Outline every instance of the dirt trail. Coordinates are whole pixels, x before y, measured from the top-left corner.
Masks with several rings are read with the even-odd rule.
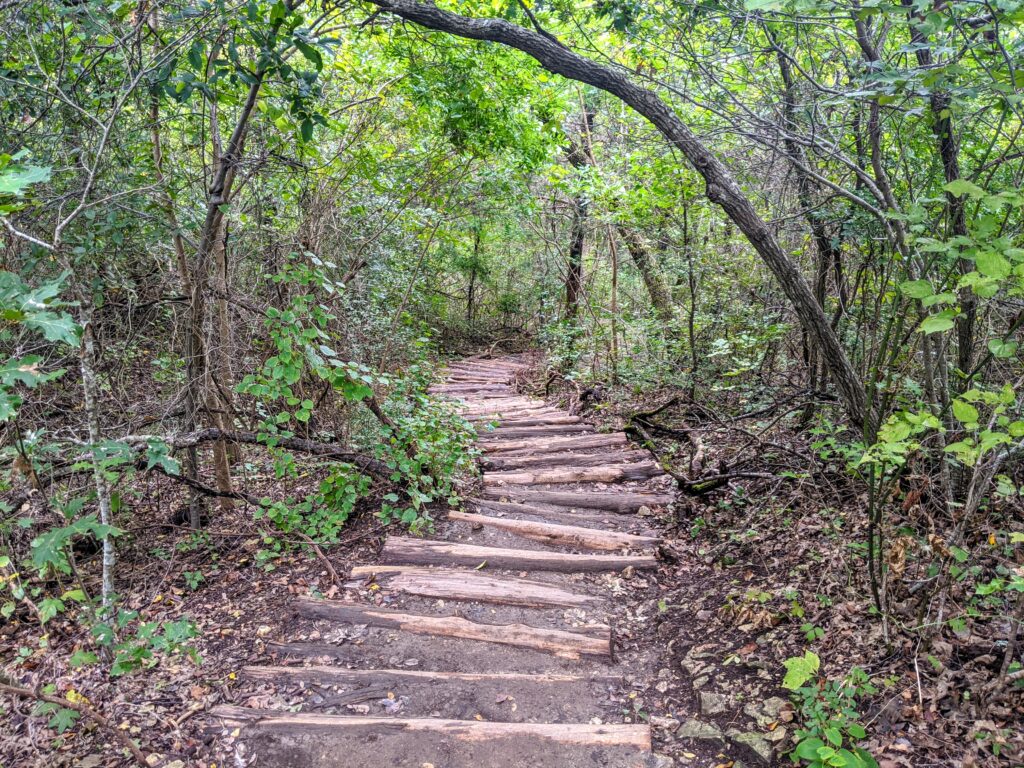
[[[659,532],[652,529],[653,509],[672,501],[659,482],[660,469],[630,446],[622,434],[600,434],[574,416],[513,391],[513,377],[523,364],[514,357],[464,360],[454,364],[436,393],[457,399],[463,414],[480,425],[484,478],[480,497],[469,501],[467,512],[452,512],[429,539],[395,535],[388,539],[376,564],[353,568],[342,594],[333,599],[297,598],[291,641],[273,645],[267,664],[243,669],[242,676],[256,684],[300,691],[295,705],[286,709],[222,706],[213,711],[221,726],[236,729],[255,765],[273,768],[370,768],[376,766],[430,768],[655,768],[673,763],[652,753],[650,724],[630,708],[638,678],[648,679],[657,662],[639,646],[617,647],[614,627],[627,612],[639,610],[628,582],[658,566]]]

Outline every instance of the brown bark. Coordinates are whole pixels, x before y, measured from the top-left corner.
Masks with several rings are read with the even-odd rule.
[[[631,555],[575,554],[489,547],[392,536],[386,542],[382,552],[382,560],[389,564],[457,566],[479,567],[482,563],[488,568],[520,571],[525,570],[568,572],[619,571],[629,566],[636,568],[654,568],[658,564],[653,555]]]
[[[476,525],[494,528],[546,544],[596,550],[613,551],[624,549],[652,547],[660,541],[656,538],[602,530],[584,528],[576,526],[525,521],[454,511],[450,511],[448,515],[449,519]]]
[[[483,480],[484,486],[519,485],[538,485],[595,482],[610,483],[632,481],[642,481],[665,473],[657,464],[647,462],[635,464],[616,464],[586,467],[572,467],[548,469],[489,472],[484,475]]]
[[[662,271],[640,233],[629,227],[620,224],[616,229],[625,243],[632,260],[641,276],[658,319],[666,326],[674,327],[676,316],[675,308],[669,288]]]
[[[437,616],[363,607],[338,601],[299,598],[297,602],[299,613],[304,616],[385,628],[392,628],[416,634],[474,640],[547,652],[563,657],[576,659],[582,656],[611,656],[610,630],[607,626],[596,627],[589,633],[586,628],[579,632],[538,628],[522,624],[482,624],[457,616]]]
[[[497,722],[470,720],[450,720],[439,718],[406,718],[286,713],[275,710],[256,710],[228,705],[219,705],[211,710],[211,715],[232,726],[244,726],[277,730],[286,729],[292,732],[309,729],[321,734],[327,729],[335,733],[340,729],[357,729],[363,732],[392,734],[399,732],[438,734],[456,743],[460,741],[479,742],[492,740],[505,744],[510,739],[527,739],[560,744],[595,747],[602,746],[624,746],[646,751],[651,749],[650,727],[646,725],[618,724],[568,724]]]
[[[569,591],[555,585],[523,579],[496,578],[486,574],[463,570],[414,566],[393,566],[369,565],[352,568],[351,576],[358,581],[350,582],[348,586],[360,588],[368,577],[385,589],[422,597],[538,608],[583,606],[598,601],[594,596]]]
[[[625,513],[634,512],[642,506],[654,507],[671,504],[674,500],[674,496],[666,494],[622,493],[607,493],[572,491],[550,491],[511,487],[485,487],[482,491],[483,499],[509,499],[579,509],[598,509]]]

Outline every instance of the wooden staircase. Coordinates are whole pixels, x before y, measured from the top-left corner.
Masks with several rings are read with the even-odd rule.
[[[238,733],[254,765],[278,768],[361,768],[391,766],[422,768],[650,768],[661,764],[652,753],[649,725],[624,721],[621,703],[629,694],[616,659],[611,623],[619,609],[608,586],[610,576],[656,568],[659,538],[635,512],[669,503],[672,496],[638,487],[662,472],[619,433],[602,434],[576,417],[514,392],[513,377],[523,364],[512,358],[466,360],[453,364],[436,393],[458,400],[463,414],[479,426],[484,473],[480,497],[469,502],[469,511],[451,511],[435,539],[389,536],[380,554],[380,563],[351,568],[343,599],[296,598],[297,633],[307,637],[268,646],[278,658],[276,664],[244,668],[242,680],[258,689],[299,690],[301,700],[285,708],[222,706],[212,711],[219,725]]]

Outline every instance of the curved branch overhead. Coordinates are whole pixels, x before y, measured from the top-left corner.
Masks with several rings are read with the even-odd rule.
[[[571,50],[553,38],[500,19],[468,17],[409,0],[369,0],[372,4],[401,18],[427,28],[464,38],[498,43],[524,52],[552,73],[596,87],[617,97],[651,122],[688,160],[704,179],[708,199],[720,206],[743,233],[771,271],[789,299],[803,327],[821,352],[828,370],[841,394],[846,411],[855,423],[864,423],[869,415],[866,391],[827,317],[795,262],[789,257],[724,163],[715,156],[664,100],[653,91],[637,84],[619,70],[599,64]]]

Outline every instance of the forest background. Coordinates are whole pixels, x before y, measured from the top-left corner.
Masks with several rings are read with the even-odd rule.
[[[246,567],[270,569],[347,545],[346,532],[374,524],[426,529],[442,504],[457,504],[473,473],[472,428],[427,391],[447,356],[494,349],[541,349],[545,362],[534,386],[597,418],[628,426],[676,477],[678,536],[712,572],[737,574],[768,551],[783,564],[723,597],[723,616],[786,625],[798,642],[773,661],[810,664],[789,687],[808,700],[806,742],[838,749],[869,739],[862,722],[920,726],[903,749],[939,764],[1019,764],[1024,602],[1020,326],[1024,323],[1022,2],[967,1],[527,2],[133,2],[0,0],[0,341],[0,415],[3,479],[0,568],[5,708],[30,698],[57,748],[96,714],[81,686],[116,686],[197,653],[204,637],[186,604],[222,579],[223,526],[255,542]],[[151,603],[172,582],[181,598],[165,618]],[[872,715],[833,720],[856,697]],[[844,765],[805,749],[803,764]]]

